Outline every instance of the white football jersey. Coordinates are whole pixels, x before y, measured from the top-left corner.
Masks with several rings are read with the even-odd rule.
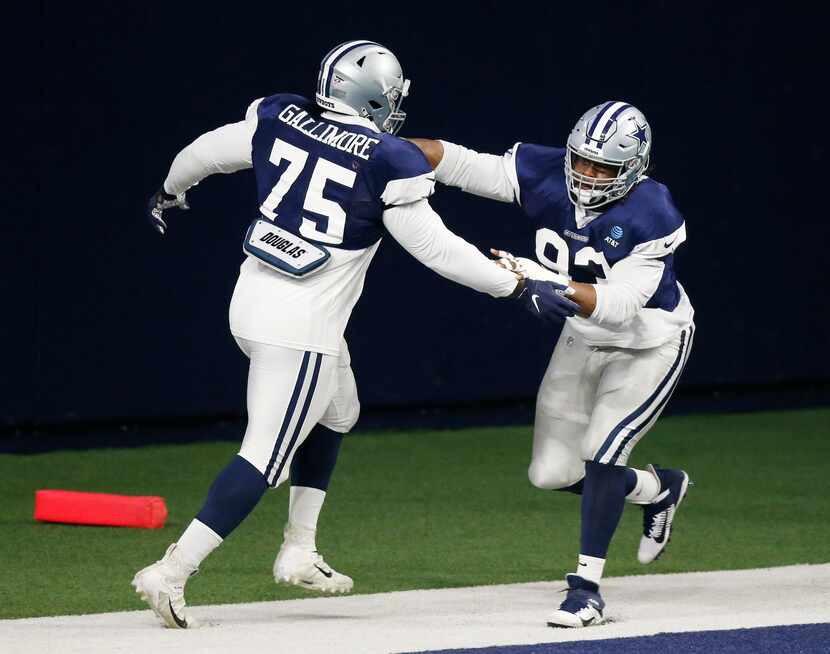
[[[564,172],[564,149],[519,142],[503,156],[480,154],[458,145],[442,141],[445,154],[436,170],[438,181],[478,195],[520,205],[535,230],[535,255],[540,264],[568,280],[596,285],[597,306],[590,317],[575,316],[567,319],[570,326],[582,336],[588,345],[644,349],[661,345],[692,324],[694,311],[688,297],[677,279],[674,262],[675,251],[686,239],[685,222],[673,203],[667,187],[646,177],[621,201],[601,212],[579,212],[568,198]]]
[[[419,149],[412,143],[379,130],[368,120],[320,110],[304,97],[280,93],[251,103],[244,121],[205,134],[177,155],[164,186],[167,193],[180,194],[210,174],[253,167],[257,185],[260,217],[286,233],[331,253],[325,264],[301,277],[287,275],[249,255],[241,266],[229,313],[231,333],[247,340],[334,355],[339,355],[347,322],[362,291],[367,270],[385,230],[421,262],[447,278],[498,298],[512,294],[517,278],[482,255],[475,247],[448,231],[426,201],[434,189],[434,173]],[[287,248],[278,258],[290,258],[292,250]]]

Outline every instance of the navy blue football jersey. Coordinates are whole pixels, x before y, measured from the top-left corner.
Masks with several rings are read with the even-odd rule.
[[[581,228],[577,227],[575,207],[569,198],[564,169],[565,149],[521,143],[513,150],[518,184],[518,202],[537,228],[536,253],[540,263],[579,282],[594,283],[606,276],[615,263],[632,254],[663,260],[664,270],[659,286],[645,307],[674,311],[681,298],[674,267],[674,249],[685,240],[684,220],[674,205],[666,186],[648,178],[641,181],[621,200],[604,208],[603,212]]]
[[[390,134],[375,131],[364,125],[326,119],[315,104],[302,96],[287,94],[278,94],[262,99],[256,108],[258,122],[252,141],[252,158],[261,213],[282,228],[315,243],[350,250],[364,249],[377,242],[383,234],[382,213],[387,206],[409,203],[430,195],[434,185],[434,173],[420,150],[413,144]]]

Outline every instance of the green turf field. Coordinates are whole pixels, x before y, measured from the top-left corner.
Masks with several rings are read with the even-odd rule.
[[[355,592],[366,592],[559,579],[574,566],[578,545],[579,500],[576,496],[532,488],[526,477],[532,435],[529,426],[462,430],[357,434],[346,439],[318,532],[318,547],[333,566],[355,577]],[[143,609],[129,584],[134,571],[160,557],[198,510],[212,478],[236,452],[235,443],[221,443],[57,452],[32,456],[0,455],[2,485],[0,618]],[[696,483],[679,515],[672,543],[663,559],[646,568],[635,561],[642,515],[638,507],[628,506],[605,568],[608,575],[756,567],[830,561],[830,410],[675,417],[663,419],[635,450],[632,465],[654,462],[687,468]],[[287,512],[288,488],[269,492],[250,517],[202,567],[202,572],[189,583],[187,599],[191,605],[305,597],[302,591],[274,586],[270,572]],[[170,510],[168,525],[161,531],[38,524],[32,520],[34,489],[49,488],[165,496]]]

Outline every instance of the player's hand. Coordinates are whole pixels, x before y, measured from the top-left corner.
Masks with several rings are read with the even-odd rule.
[[[147,215],[150,222],[154,229],[162,235],[166,233],[167,225],[163,217],[164,211],[168,209],[175,208],[186,210],[190,208],[183,193],[177,196],[166,193],[162,187],[149,200],[147,206]]]
[[[506,251],[491,248],[490,252],[497,257],[496,264],[521,276],[527,278],[539,280],[552,281],[564,286],[568,285],[569,279],[565,276],[550,270],[542,266],[529,258],[517,257]]]
[[[493,256],[497,257],[495,264],[507,270],[515,273],[523,277],[527,276],[516,258],[509,252],[492,248],[490,251]]]
[[[573,316],[581,311],[580,306],[565,296],[574,293],[573,289],[561,284],[551,281],[546,281],[531,279],[524,279],[524,289],[519,298],[530,312],[536,316],[548,322],[555,323],[561,323],[568,317]]]

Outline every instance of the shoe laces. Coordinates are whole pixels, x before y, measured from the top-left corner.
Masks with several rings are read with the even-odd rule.
[[[668,509],[665,509],[651,516],[646,513],[644,523],[644,533],[647,533],[648,537],[655,539],[659,537],[664,531],[668,516]]]

